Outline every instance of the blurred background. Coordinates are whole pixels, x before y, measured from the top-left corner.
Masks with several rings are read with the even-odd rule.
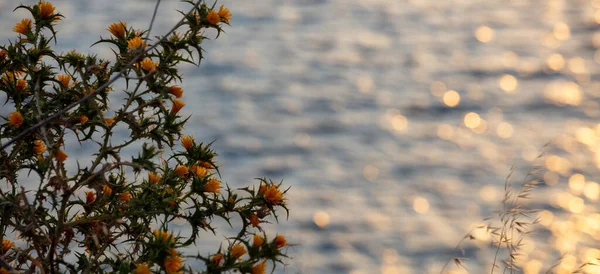
[[[542,211],[529,216],[540,219],[533,236],[526,238],[517,261],[518,273],[543,273],[557,262],[556,273],[570,273],[586,262],[598,262],[600,234],[599,196],[600,140],[600,1],[596,0],[305,0],[301,1],[283,0],[246,1],[220,0],[233,14],[231,25],[219,39],[204,42],[205,59],[200,67],[184,66],[184,115],[192,115],[185,132],[202,141],[214,141],[224,181],[236,188],[254,183],[253,178],[266,176],[292,187],[288,193],[291,217],[278,225],[265,225],[267,231],[281,233],[296,245],[288,248],[289,265],[277,273],[348,273],[352,274],[439,273],[446,262],[459,255],[466,270],[450,262],[447,273],[489,273],[495,253],[488,230],[476,227],[492,223],[483,219],[501,209],[505,180],[515,165],[512,178],[519,187],[528,171],[536,169],[541,184],[522,205]],[[110,48],[103,46],[88,47],[102,36],[108,37],[107,25],[121,20],[136,28],[147,28],[155,1],[55,1],[58,11],[67,17],[58,24],[59,43],[55,48],[63,52],[73,49],[112,58]],[[0,37],[4,44],[15,37],[12,28],[26,13],[11,10],[20,3],[32,4],[38,1],[0,0]],[[152,34],[163,34],[181,18],[175,9],[188,10],[188,6],[177,1],[163,1]],[[462,243],[464,254],[454,249],[465,235],[473,236]],[[586,273],[600,273],[600,268],[589,266]],[[197,249],[209,251],[215,247],[199,245]]]

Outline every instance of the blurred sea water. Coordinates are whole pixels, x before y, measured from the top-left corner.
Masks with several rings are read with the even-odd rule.
[[[522,0],[500,1],[468,0],[309,0],[299,1],[283,0],[245,1],[221,0],[233,13],[231,24],[218,39],[204,42],[205,58],[200,67],[183,66],[186,107],[181,112],[191,116],[185,132],[207,142],[214,140],[224,181],[237,188],[253,183],[253,178],[265,176],[289,186],[290,219],[278,225],[266,225],[267,231],[282,233],[288,237],[290,261],[283,273],[439,273],[446,261],[461,255],[470,273],[489,273],[495,249],[490,246],[491,237],[483,231],[473,231],[474,238],[463,245],[465,255],[452,251],[464,235],[501,207],[505,179],[514,164],[516,185],[532,167],[539,166],[539,176],[545,181],[525,205],[544,210],[535,237],[528,238],[518,265],[523,273],[542,273],[562,254],[567,254],[556,273],[566,273],[600,255],[599,175],[600,159],[600,50],[600,0]],[[88,47],[101,36],[108,37],[107,26],[114,21],[125,21],[136,28],[147,28],[155,1],[52,1],[66,18],[58,24],[59,52],[74,49],[112,58],[110,48],[103,46]],[[185,10],[189,7],[177,1],[163,1],[152,34],[164,34],[180,18],[175,9]],[[11,28],[25,13],[11,10],[22,1],[0,0],[0,39],[15,39]],[[84,158],[86,154],[73,147],[73,155]],[[447,269],[453,273],[466,272],[452,265]],[[545,156],[537,159],[546,143]],[[2,107],[2,115],[10,111],[8,107]],[[200,244],[198,250],[211,251]]]

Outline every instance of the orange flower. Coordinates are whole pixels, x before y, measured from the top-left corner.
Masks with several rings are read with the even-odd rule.
[[[89,204],[94,202],[95,198],[95,194],[91,191],[87,192],[85,192],[86,196],[86,203],[88,203]]]
[[[275,246],[277,248],[283,247],[287,245],[287,243],[285,237],[281,235],[277,235],[274,240]]]
[[[268,202],[274,205],[280,204],[282,202],[283,198],[282,194],[278,188],[274,185],[269,185],[264,192],[264,196],[267,201]]]
[[[254,234],[253,239],[253,247],[257,248],[258,247],[262,246],[262,245],[264,242],[263,238],[258,234]]]
[[[133,38],[132,38],[127,41],[128,47],[128,48],[133,49],[140,48],[140,47],[144,48],[146,47],[146,43],[143,41],[141,37],[137,36]]]
[[[105,123],[110,127],[112,125],[113,125],[115,118],[113,117],[109,117],[111,118],[104,118]]]
[[[173,239],[172,235],[165,231],[155,230],[154,233],[153,233],[157,241],[159,241],[163,243],[169,243],[173,242],[174,239]]]
[[[17,91],[24,91],[27,87],[27,81],[26,81],[22,79],[18,79],[16,84],[15,86]]]
[[[62,85],[67,88],[71,86],[70,85],[71,77],[68,75],[61,74],[56,77],[59,82],[61,82]]]
[[[170,256],[169,255],[164,261],[164,267],[167,274],[169,274],[180,273],[178,272],[182,267],[182,261],[181,257],[179,257],[176,250],[175,249],[171,249],[169,250]]]
[[[152,59],[148,58],[146,58],[140,62],[140,64],[142,68],[143,69],[150,72],[154,70],[158,65],[158,60],[157,62],[153,62]]]
[[[15,244],[9,240],[5,239],[3,239],[2,242],[2,249],[3,253],[5,253]]]
[[[185,105],[186,104],[182,101],[177,99],[174,99],[173,101],[172,110],[171,108],[171,113],[176,113],[180,111],[180,109],[184,107]]]
[[[62,163],[63,162],[68,158],[68,154],[63,151],[59,149],[56,154],[56,156],[55,154],[57,160]]]
[[[41,18],[47,18],[52,16],[54,12],[55,8],[51,3],[43,1],[41,1],[36,5],[39,7],[40,15]]]
[[[125,33],[126,23],[122,22],[118,22],[120,23],[113,23],[109,26],[107,30],[114,36],[117,38],[119,38],[124,37]],[[131,49],[131,45],[130,47],[129,42],[128,40],[128,45]],[[134,42],[137,43],[137,42],[138,41]]]
[[[210,178],[212,179],[209,179],[205,186],[203,188],[205,192],[216,193],[220,193],[220,183],[221,183],[218,179],[214,178]]]
[[[231,250],[231,256],[237,259],[238,259],[245,254],[246,254],[246,251],[243,245],[239,244],[235,245],[234,245]]]
[[[149,268],[146,264],[139,264],[136,268],[134,273],[137,274],[150,274],[151,272]]]
[[[194,164],[191,168],[192,172],[196,174],[197,176],[202,177],[206,176],[208,172],[204,167],[198,166]]]
[[[263,196],[267,188],[267,185],[265,184],[261,184],[259,188],[259,194],[263,194]]]
[[[105,196],[111,196],[112,192],[112,187],[111,189],[108,185],[104,184],[106,185],[103,185],[103,191]]]
[[[161,177],[158,175],[152,172],[149,172],[148,177],[149,182],[152,184],[156,184],[160,181]]]
[[[176,174],[180,175],[178,176],[183,176],[188,174],[189,172],[188,168],[187,167],[183,165],[180,165],[176,167]]]
[[[265,274],[266,265],[266,261],[264,261],[252,267],[252,271],[251,274]]]
[[[84,124],[90,119],[85,115],[81,115],[79,118],[79,122],[82,124]]]
[[[13,127],[18,128],[23,124],[24,120],[24,119],[21,113],[19,112],[13,112],[9,114],[8,122],[9,124],[15,126]]]
[[[40,154],[42,154],[46,149],[46,147],[43,141],[41,140],[36,140],[32,143],[34,143],[34,152],[39,155]]]
[[[29,19],[23,19],[18,23],[17,23],[13,29],[13,31],[18,33],[26,35],[31,29],[32,25],[32,21]]]
[[[131,199],[132,195],[128,192],[124,192],[119,195],[119,200],[124,203],[128,202]]]
[[[211,24],[215,24],[219,23],[221,19],[220,18],[219,14],[213,10],[211,10],[206,17],[206,20]]]
[[[2,267],[0,267],[0,274],[10,274],[10,273],[6,268]]]
[[[9,53],[5,50],[4,49],[0,50],[0,61],[1,61],[5,60],[8,54]]]
[[[252,213],[249,218],[250,222],[250,223],[253,227],[257,227],[258,226],[260,222],[258,216],[256,214]]]
[[[225,8],[224,5],[221,5],[219,9],[218,14],[220,18],[221,21],[227,24],[229,24],[229,21],[232,15],[231,14],[228,8]]]
[[[218,266],[221,262],[223,258],[223,255],[219,253],[215,255],[211,258],[211,262],[216,265]]]
[[[174,95],[177,98],[181,98],[183,93],[183,89],[180,87],[176,85],[169,87],[169,93]]]
[[[193,144],[194,140],[192,136],[183,136],[181,142],[182,146],[187,150],[191,149],[193,146]]]

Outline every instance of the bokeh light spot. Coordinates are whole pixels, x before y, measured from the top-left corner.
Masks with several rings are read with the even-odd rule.
[[[496,132],[499,137],[505,139],[512,137],[513,133],[513,127],[509,123],[503,122],[498,125]]]
[[[555,71],[561,70],[565,65],[565,61],[562,55],[557,53],[556,53],[549,56],[546,61],[546,65],[551,69]]]
[[[420,214],[424,214],[428,212],[430,206],[428,200],[427,200],[424,198],[420,197],[416,197],[413,201],[413,208],[416,212]]]
[[[443,96],[443,101],[446,106],[450,107],[454,107],[458,105],[460,101],[460,96],[457,91],[451,90],[449,90],[445,92]]]
[[[508,93],[513,93],[516,89],[518,85],[518,80],[513,76],[509,74],[504,74],[499,80],[499,87],[504,91]]]
[[[376,167],[372,165],[366,165],[363,169],[363,175],[365,179],[372,182],[377,179],[377,178],[379,174],[379,169]]]
[[[476,39],[481,42],[483,43],[487,43],[491,41],[494,37],[494,30],[487,26],[480,26],[480,27],[476,29],[475,34]]]
[[[553,33],[556,39],[564,41],[565,40],[569,39],[571,34],[569,26],[563,22],[561,22],[556,24],[555,24],[553,29]]]
[[[600,186],[598,183],[594,182],[587,182],[585,185],[584,189],[583,191],[585,196],[589,199],[593,201],[597,201],[600,197]]]
[[[323,228],[329,225],[330,221],[330,217],[329,214],[323,211],[319,210],[320,211],[315,212],[313,216],[313,220],[316,225],[321,228]]]
[[[408,124],[407,118],[400,114],[396,114],[398,115],[393,116],[391,120],[392,127],[397,131],[402,131],[406,129]]]
[[[464,117],[464,122],[465,126],[471,129],[477,128],[480,125],[481,121],[479,114],[472,112],[468,112]]]

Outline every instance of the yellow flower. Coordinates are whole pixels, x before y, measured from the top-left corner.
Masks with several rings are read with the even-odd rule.
[[[24,120],[24,119],[21,113],[19,112],[13,112],[9,114],[8,122],[9,124],[15,126],[13,127],[18,128],[23,124]]]
[[[177,99],[174,99],[173,101],[172,110],[171,108],[171,113],[176,113],[180,111],[180,109],[184,107],[185,105],[186,104],[182,101]]]
[[[221,19],[220,18],[219,14],[213,10],[211,10],[208,14],[206,18],[207,21],[211,24],[215,24],[219,23]]]
[[[165,231],[155,230],[154,233],[154,235],[157,241],[159,241],[163,243],[169,243],[173,242],[174,238],[173,240],[172,235]]]
[[[160,176],[152,172],[149,172],[148,177],[148,179],[151,184],[155,184],[159,182],[161,178]]]
[[[2,242],[2,249],[3,253],[5,253],[15,244],[9,240],[5,239],[3,239]]]
[[[210,178],[212,179],[209,179],[205,186],[203,188],[205,192],[216,193],[220,193],[220,183],[221,183],[218,179],[214,178]]]
[[[253,239],[253,247],[258,247],[262,246],[262,245],[264,242],[263,238],[258,234],[254,234]]]
[[[257,227],[258,226],[260,222],[258,216],[256,214],[252,213],[249,218],[250,222],[250,223],[253,227]]]
[[[52,16],[54,12],[55,8],[51,3],[43,1],[40,1],[37,6],[39,7],[40,13],[40,17],[43,18],[47,18]]]
[[[115,118],[113,117],[109,117],[111,118],[104,118],[105,123],[110,127],[114,122]]]
[[[238,245],[234,245],[231,250],[231,256],[237,259],[238,259],[245,254],[246,254],[246,252],[245,247],[240,244],[236,244]]]
[[[143,41],[141,37],[137,36],[133,38],[132,38],[127,41],[128,47],[128,48],[133,49],[140,48],[140,47],[144,48],[146,47],[146,43]]]
[[[90,119],[85,115],[81,115],[79,118],[79,122],[82,124],[84,124]]]
[[[18,23],[17,23],[13,29],[13,31],[24,35],[28,33],[31,29],[32,25],[32,21],[29,19],[23,19]]]
[[[268,202],[274,205],[280,204],[282,202],[283,198],[282,194],[278,188],[274,185],[271,185],[265,188],[267,189],[264,192],[264,196],[267,201]]]
[[[103,191],[105,196],[111,196],[112,192],[112,187],[111,189],[108,185],[104,184],[106,185],[103,185]]]
[[[135,274],[150,274],[151,272],[149,268],[146,264],[140,264],[136,267],[135,272]]]
[[[176,167],[176,174],[180,175],[178,176],[183,176],[188,174],[189,172],[188,168],[187,167],[183,165],[180,165]]]
[[[218,266],[221,262],[223,258],[223,255],[219,253],[215,255],[211,258],[211,262],[216,265]]]
[[[26,81],[22,79],[18,79],[16,84],[15,86],[17,91],[24,91],[27,87],[27,81]]]
[[[225,8],[224,5],[221,5],[219,9],[218,14],[220,18],[221,21],[227,24],[229,24],[229,21],[232,15],[231,14],[228,8]]]
[[[145,70],[151,72],[149,71],[153,71],[158,65],[158,60],[157,62],[153,62],[152,59],[148,58],[146,58],[140,62],[141,67]]]
[[[131,199],[132,195],[128,192],[124,192],[119,195],[119,200],[124,203],[128,202]]]
[[[187,150],[191,149],[193,146],[193,144],[194,140],[192,136],[183,136],[181,142],[182,146]]]
[[[252,271],[251,274],[265,274],[266,265],[266,261],[264,261],[252,267]]]
[[[285,237],[281,235],[277,235],[274,240],[275,246],[277,248],[283,247],[287,245],[287,243]]]
[[[5,73],[2,77],[3,83],[8,85],[9,84],[15,82],[16,79],[15,74],[15,73],[10,71]]]
[[[170,256],[169,255],[164,261],[164,267],[167,274],[169,274],[180,273],[178,272],[182,267],[182,261],[181,257],[179,257],[176,250],[175,249],[171,249],[169,250]]]
[[[86,196],[86,203],[88,203],[89,204],[94,202],[95,198],[95,194],[91,191],[87,192],[85,192]]]
[[[56,78],[64,87],[69,88],[70,86],[71,77],[68,75],[60,74],[62,75],[58,75]]]
[[[207,175],[208,171],[204,167],[198,166],[194,164],[193,166],[192,164],[191,171],[194,173],[199,177],[203,177]]]
[[[59,162],[63,162],[68,158],[68,154],[63,151],[59,149],[56,154],[56,158]]]
[[[169,87],[169,93],[173,94],[176,98],[181,98],[183,93],[183,89],[176,85]]]
[[[41,140],[36,140],[32,143],[34,143],[34,152],[39,155],[40,154],[42,154],[46,149],[46,147],[43,141]]]
[[[114,36],[117,38],[119,38],[124,37],[125,33],[126,23],[122,22],[118,22],[120,23],[113,23],[109,26],[107,30]],[[129,41],[128,40],[128,45],[131,49],[132,48],[129,43]],[[131,38],[130,42],[132,40]],[[137,42],[138,41],[134,42],[137,43]]]

